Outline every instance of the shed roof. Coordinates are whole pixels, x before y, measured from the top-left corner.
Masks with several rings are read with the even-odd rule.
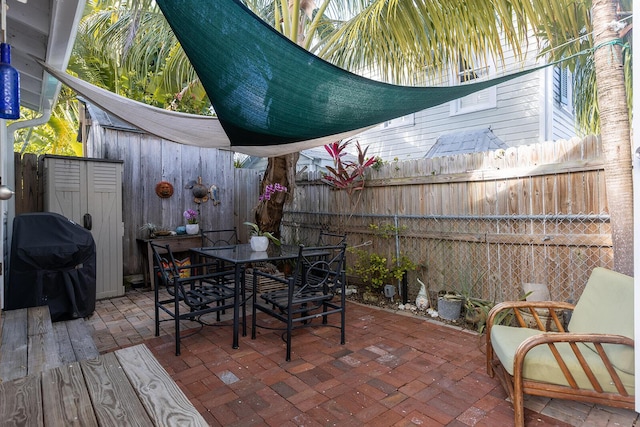
[[[118,130],[131,131],[129,132],[145,133],[144,131],[120,119],[116,116],[102,109],[91,103],[82,97],[78,97],[78,99],[85,103],[87,109],[92,119],[96,121],[101,127]]]
[[[482,128],[484,129],[469,130],[454,132],[440,136],[424,157],[429,158],[442,157],[465,153],[481,152],[508,148],[508,145],[501,140],[492,132],[490,128]]]

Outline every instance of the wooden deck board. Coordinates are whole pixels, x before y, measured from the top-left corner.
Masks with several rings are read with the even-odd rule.
[[[13,426],[27,426],[40,427],[44,426],[42,407],[42,396],[40,382],[40,375],[32,375],[1,383],[0,384],[0,421],[2,425]]]
[[[198,426],[209,426],[204,419],[145,345],[137,345],[126,349],[117,350],[115,354],[130,381],[138,393],[139,398],[155,424],[159,426],[179,425]]]
[[[63,322],[57,322],[52,325],[53,326],[53,330],[57,344],[60,358],[62,364],[68,364],[77,361],[73,348],[72,344],[66,324]]]
[[[23,377],[27,375],[27,353],[28,349],[27,340],[27,310],[13,310],[3,312],[3,323],[2,340],[0,343],[0,348],[5,350],[0,351],[0,379],[7,380]]]
[[[4,311],[2,318],[0,344],[0,425],[50,426],[163,426],[207,426],[204,419],[144,344],[100,356],[84,318],[51,323],[48,306]]]
[[[153,424],[122,368],[118,360],[113,353],[108,353],[97,359],[85,360],[80,362],[86,381],[89,393],[94,404],[97,419],[101,425],[151,426]]]
[[[99,352],[94,342],[90,331],[83,319],[77,319],[64,322],[67,328],[76,360],[78,361],[97,358],[99,356]]]
[[[28,337],[28,354],[27,375],[29,375],[37,373],[47,369],[51,369],[62,365],[58,351],[56,340],[52,330],[48,333],[38,334],[30,334]]]
[[[83,318],[52,323],[48,306],[41,306],[7,311],[3,312],[2,331],[2,337],[0,343],[0,380],[6,381],[40,372],[80,360],[99,357],[99,353],[92,338],[91,333]]]
[[[151,426],[207,426],[206,422],[145,345],[141,344],[136,346],[103,355],[96,358],[75,362],[13,380],[0,383],[0,426],[10,425],[39,426],[140,426],[144,427]]]
[[[40,306],[36,307],[31,307],[27,309],[28,317],[27,326],[28,336],[48,334],[52,333],[52,323],[48,306]]]
[[[47,425],[58,426],[84,426],[89,427],[98,426],[89,394],[86,389],[81,369],[78,362],[42,372],[42,404],[44,416]]]

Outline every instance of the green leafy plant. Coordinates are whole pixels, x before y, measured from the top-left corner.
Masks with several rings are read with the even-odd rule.
[[[465,313],[465,320],[476,325],[476,329],[480,334],[484,331],[488,314],[491,309],[495,304],[494,302],[477,298],[469,297],[465,297],[464,305]]]
[[[376,253],[370,253],[362,249],[350,249],[348,250],[356,255],[356,262],[350,267],[348,267],[348,272],[359,277],[365,285],[367,292],[382,291],[384,284],[389,284],[394,280],[400,280],[407,271],[418,269],[417,266],[411,259],[404,255],[399,258],[394,258],[390,260]]]
[[[418,266],[410,258],[405,255],[401,255],[399,258],[395,258],[392,260],[391,275],[394,279],[401,280],[405,274],[409,271],[415,271]]]
[[[255,223],[249,222],[244,222],[244,225],[246,225],[250,227],[250,234],[253,236],[262,236],[266,237],[271,240],[274,244],[279,245],[281,244],[280,240],[274,236],[271,232],[265,231],[260,230],[259,226]]]
[[[387,266],[387,258],[374,253],[370,253],[361,249],[348,249],[356,255],[356,261],[352,266],[348,267],[349,274],[353,274],[359,277],[365,285],[367,291],[371,292],[381,290],[384,284],[387,283],[390,276],[390,270]]]
[[[393,237],[401,232],[405,231],[409,227],[405,226],[397,226],[390,224],[385,224],[381,225],[375,224],[369,224],[369,229],[373,231],[377,235],[383,238],[389,238]]]
[[[377,156],[375,157],[374,158],[374,162],[371,166],[371,168],[377,171],[378,171],[383,167],[385,163],[383,159],[381,157]]]

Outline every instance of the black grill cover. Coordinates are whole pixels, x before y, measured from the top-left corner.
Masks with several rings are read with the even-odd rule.
[[[12,245],[9,272],[9,281],[6,291],[6,306],[7,310],[43,305],[49,305],[52,320],[56,321],[89,316],[95,310],[96,290],[96,253],[95,244],[91,232],[87,230],[63,216],[55,213],[29,213],[19,215],[14,219]]]

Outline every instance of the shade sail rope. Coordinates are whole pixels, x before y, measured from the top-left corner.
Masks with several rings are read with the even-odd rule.
[[[417,87],[393,85],[365,78],[337,67],[317,57],[289,40],[259,18],[237,0],[156,0],[197,73],[212,103],[218,118],[176,113],[123,98],[47,66],[50,73],[104,110],[137,127],[162,138],[186,144],[230,149],[246,154],[260,156],[276,156],[322,145],[354,135],[383,122],[445,103],[528,74],[553,64],[548,64],[482,81],[457,86]]]

